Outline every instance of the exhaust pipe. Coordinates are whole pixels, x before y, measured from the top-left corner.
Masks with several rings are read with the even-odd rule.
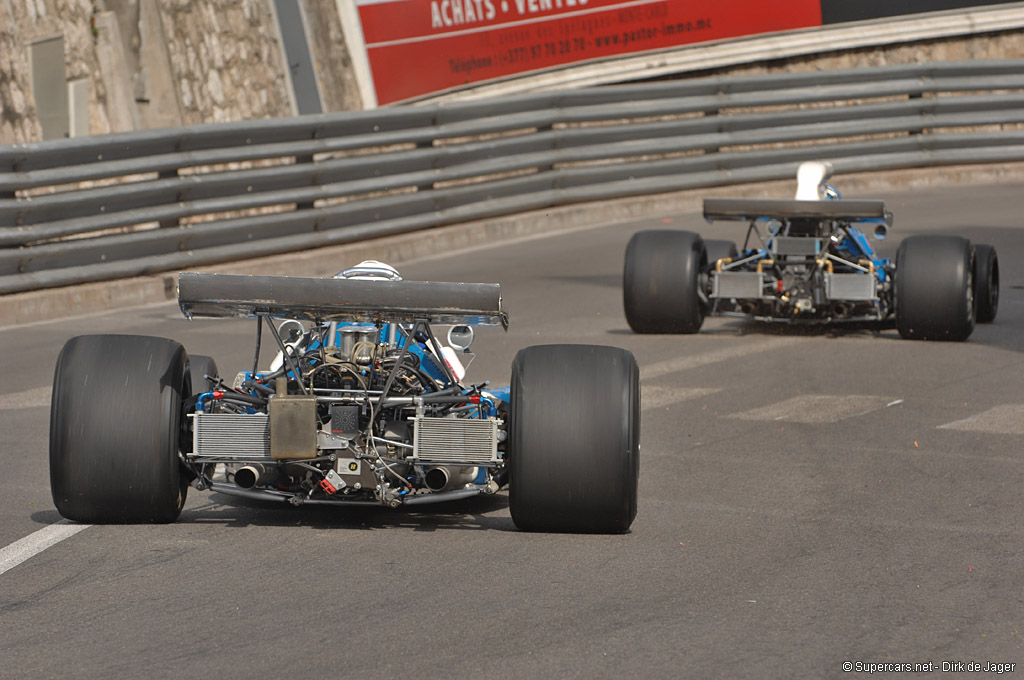
[[[437,492],[443,490],[449,482],[450,477],[448,471],[443,467],[435,467],[427,471],[424,477],[424,481],[429,490]]]
[[[477,475],[477,467],[438,466],[428,469],[424,476],[424,482],[428,489],[434,492],[446,491],[462,487],[474,481]]]
[[[244,466],[235,472],[234,477],[235,484],[242,489],[250,489],[256,486],[264,486],[275,481],[278,477],[278,473],[276,469],[267,470],[263,465],[258,463]]]

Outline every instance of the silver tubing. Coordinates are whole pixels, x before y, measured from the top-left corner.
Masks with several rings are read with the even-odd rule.
[[[471,497],[484,493],[484,487],[475,485],[467,488],[440,493],[423,494],[414,496],[406,496],[403,500],[403,505],[413,505],[437,503]]]

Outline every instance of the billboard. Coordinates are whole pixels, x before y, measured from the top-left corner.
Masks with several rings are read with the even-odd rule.
[[[373,86],[380,105],[480,81],[583,61],[739,36],[821,25],[821,0],[789,0],[780,4],[759,0],[356,0]]]

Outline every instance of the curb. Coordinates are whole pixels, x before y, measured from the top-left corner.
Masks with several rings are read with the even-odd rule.
[[[509,216],[437,228],[344,245],[196,268],[195,271],[238,274],[330,276],[365,259],[376,259],[395,265],[427,258],[457,254],[509,242],[671,214],[699,212],[704,196],[739,197],[777,197],[791,194],[796,182],[789,180],[666,193],[621,200],[576,204]],[[176,300],[177,271],[154,275],[0,296],[0,328],[11,327]],[[833,179],[845,194],[1024,181],[1024,163],[960,166],[838,175]]]

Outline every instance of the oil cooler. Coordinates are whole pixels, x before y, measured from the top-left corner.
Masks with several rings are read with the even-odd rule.
[[[440,418],[417,415],[414,421],[414,447],[413,458],[420,463],[459,464],[485,465],[498,463],[500,460],[497,448],[498,438],[498,420],[493,418],[479,419],[444,417]]]
[[[193,417],[193,453],[189,458],[196,458],[226,460],[245,459],[271,459],[270,446],[269,417],[265,414],[226,414],[196,413]]]

